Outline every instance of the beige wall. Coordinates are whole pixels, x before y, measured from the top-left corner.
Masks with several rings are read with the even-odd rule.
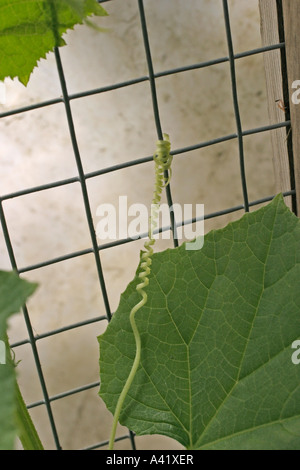
[[[154,124],[149,84],[145,82],[134,86],[72,101],[72,109],[84,170],[88,172],[153,154],[157,137]],[[67,35],[68,46],[60,50],[70,94],[147,75],[147,71],[136,0],[116,0],[104,4],[111,16],[97,22],[109,28],[107,33],[99,33],[86,27],[78,27]],[[1,195],[77,175],[63,105],[59,104],[0,120],[0,147]],[[4,207],[18,266],[23,267],[69,253],[91,247],[79,184],[77,183],[5,201]],[[232,103],[229,64],[225,64],[157,79],[157,89],[163,131],[170,134],[173,149],[179,148],[236,132]],[[227,50],[221,0],[144,0],[155,72],[226,56]],[[26,273],[25,277],[39,282],[40,288],[27,304],[35,335],[105,314],[93,258],[91,254]],[[175,157],[173,161],[172,191],[174,203],[204,203],[206,214],[243,203],[238,161],[238,141],[234,140]],[[98,346],[96,336],[105,329],[106,321],[90,325],[41,340],[37,344],[48,390],[51,396],[98,380]],[[111,418],[97,395],[97,388],[53,402],[53,412],[63,448],[78,449],[109,438]],[[151,204],[154,164],[148,163],[87,180],[94,221],[97,225],[96,207],[102,203],[117,204],[119,195],[127,195],[129,204],[137,202]],[[238,91],[243,128],[248,129],[268,124],[262,55],[237,60]],[[249,197],[253,200],[275,193],[269,134],[264,134],[244,138]],[[61,96],[54,55],[49,53],[47,61],[43,60],[26,88],[16,82],[6,82],[7,102],[0,111]],[[134,275],[142,242],[136,242],[100,252],[112,311],[116,309],[120,295]],[[260,46],[258,5],[256,0],[229,0],[235,52],[240,52]],[[27,404],[41,399],[42,395],[30,349],[28,345],[16,349],[21,387]],[[54,448],[45,408],[32,409],[32,415],[46,448]],[[181,448],[175,442],[156,436],[137,438],[138,449]],[[11,342],[28,336],[21,315],[13,318],[10,331]],[[205,229],[224,226],[227,222],[241,216],[241,212],[206,222]],[[3,239],[0,232],[0,269],[10,268]],[[172,245],[168,240],[158,242],[156,250]],[[115,448],[130,448],[128,441],[123,441]]]

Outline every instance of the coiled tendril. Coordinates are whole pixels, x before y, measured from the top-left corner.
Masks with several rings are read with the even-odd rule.
[[[135,340],[136,346],[136,352],[134,361],[129,375],[121,393],[118,399],[114,415],[113,422],[109,444],[109,450],[113,449],[116,430],[122,408],[126,397],[137,371],[140,362],[141,352],[141,338],[135,320],[135,315],[138,310],[147,303],[147,294],[144,289],[149,283],[149,275],[151,271],[151,267],[153,250],[152,246],[154,245],[155,241],[153,233],[157,226],[157,221],[160,201],[163,187],[168,185],[171,177],[171,170],[172,155],[170,155],[170,142],[168,134],[163,134],[164,140],[158,140],[157,143],[156,151],[153,157],[155,164],[155,185],[151,207],[151,214],[149,220],[149,226],[148,239],[144,245],[145,251],[142,253],[140,266],[140,270],[138,276],[141,281],[137,284],[136,289],[142,298],[132,309],[129,317]],[[168,178],[163,175],[166,171],[170,171]]]

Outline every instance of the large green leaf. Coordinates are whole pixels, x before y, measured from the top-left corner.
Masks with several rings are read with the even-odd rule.
[[[162,434],[172,437],[189,449],[300,449],[300,367],[291,361],[293,341],[300,337],[300,222],[284,204],[282,196],[277,196],[270,204],[221,229],[207,234],[203,248],[197,251],[186,250],[184,245],[154,255],[148,290],[148,303],[136,315],[136,322],[141,335],[142,351],[141,363],[121,412],[120,422],[139,434]],[[117,400],[131,367],[135,353],[135,344],[129,321],[129,311],[140,298],[135,289],[136,278],[121,296],[120,304],[104,334],[100,336],[100,371],[101,383],[100,394],[110,411],[114,412]]]
[[[108,13],[94,0],[1,0],[0,9],[0,81],[7,77],[18,77],[21,82],[26,85],[33,70],[39,59],[45,58],[47,53],[55,47],[66,45],[61,35],[76,24],[82,24],[89,15],[103,16]]]
[[[15,438],[19,430],[17,417],[20,413],[18,408],[19,398],[19,391],[16,382],[15,366],[11,358],[7,340],[7,319],[13,314],[18,312],[26,300],[28,296],[32,294],[37,284],[33,284],[19,278],[16,273],[0,271],[0,450],[10,450],[14,448]]]

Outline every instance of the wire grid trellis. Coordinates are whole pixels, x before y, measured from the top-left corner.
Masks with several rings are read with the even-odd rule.
[[[154,117],[158,140],[163,138],[158,102],[156,92],[156,79],[165,76],[202,68],[217,64],[228,62],[230,66],[231,88],[236,124],[236,133],[231,134],[190,146],[172,150],[174,156],[227,141],[237,139],[239,152],[241,182],[243,194],[243,204],[220,211],[204,215],[205,219],[215,218],[233,212],[243,210],[248,213],[250,207],[272,200],[274,195],[257,200],[250,201],[248,197],[247,184],[244,163],[244,147],[243,142],[244,136],[268,131],[285,126],[288,132],[290,125],[289,119],[277,124],[264,126],[253,129],[243,130],[240,118],[235,69],[235,61],[240,58],[262,53],[280,48],[283,58],[285,45],[284,40],[280,43],[235,54],[233,47],[228,4],[228,0],[222,0],[227,40],[228,56],[165,71],[158,73],[154,72],[149,41],[143,0],[137,0],[149,75],[127,81],[96,89],[70,95],[68,91],[59,50],[55,48],[54,52],[62,93],[62,97],[5,112],[0,114],[1,118],[60,103],[64,104],[71,139],[78,172],[78,176],[0,196],[0,215],[3,233],[12,268],[20,274],[91,253],[93,253],[97,269],[99,284],[105,307],[105,315],[68,325],[62,328],[35,335],[31,323],[28,310],[25,304],[23,312],[28,332],[28,338],[11,345],[13,348],[30,343],[43,395],[43,400],[29,404],[29,409],[45,405],[53,436],[57,449],[62,449],[52,409],[52,402],[60,399],[92,388],[99,387],[99,381],[82,386],[53,396],[49,396],[36,343],[49,336],[54,335],[92,323],[111,319],[112,313],[105,283],[100,254],[101,251],[115,246],[131,242],[131,238],[124,239],[104,244],[98,245],[93,222],[86,181],[94,177],[151,161],[153,157],[149,156],[88,173],[84,173],[71,110],[70,102],[80,98],[107,92],[148,81],[150,85]],[[36,264],[20,268],[17,265],[3,206],[3,202],[10,199],[56,187],[67,185],[76,182],[80,183],[85,210],[92,246],[88,249],[74,252]],[[194,223],[198,219],[186,220],[177,225],[173,211],[170,211],[170,226],[160,228],[159,231],[171,230],[173,235],[173,244],[177,247],[176,226]],[[115,440],[130,439],[132,449],[136,449],[134,433],[129,430],[126,434]],[[166,188],[167,201],[170,209],[173,203],[170,184]],[[94,449],[103,447],[108,444],[108,440],[90,445],[87,449]],[[295,191],[293,185],[291,190],[283,195],[295,197]],[[102,4],[113,0],[97,0]]]

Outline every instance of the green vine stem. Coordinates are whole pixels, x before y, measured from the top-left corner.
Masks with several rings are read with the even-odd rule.
[[[137,292],[141,295],[142,299],[133,307],[130,313],[130,322],[134,336],[136,345],[136,352],[134,361],[130,372],[126,382],[120,395],[115,410],[109,444],[109,450],[113,450],[115,436],[120,414],[126,397],[137,371],[140,362],[141,354],[141,338],[135,320],[135,316],[138,310],[146,304],[147,300],[147,294],[144,289],[149,283],[148,277],[151,271],[151,267],[153,250],[152,246],[154,245],[155,241],[153,233],[157,226],[157,220],[162,190],[169,182],[171,174],[171,169],[172,155],[170,155],[170,142],[168,134],[163,134],[164,140],[158,140],[157,143],[156,151],[153,157],[155,164],[155,186],[151,208],[151,213],[149,221],[149,230],[148,239],[144,245],[146,251],[142,253],[141,259],[140,270],[138,276],[141,281],[136,287]],[[170,170],[170,175],[167,180],[164,176],[164,172]]]
[[[44,450],[43,446],[40,440],[39,436],[33,423],[30,416],[20,391],[18,384],[16,384],[16,416],[18,427],[18,436],[22,444],[24,450]]]
[[[15,382],[15,416],[17,428],[17,435],[20,440],[24,450],[44,450],[42,443],[29,413],[21,393],[17,380]],[[8,362],[8,366],[14,368],[18,366],[15,362],[14,354],[9,345],[8,337],[6,334],[5,340]]]

